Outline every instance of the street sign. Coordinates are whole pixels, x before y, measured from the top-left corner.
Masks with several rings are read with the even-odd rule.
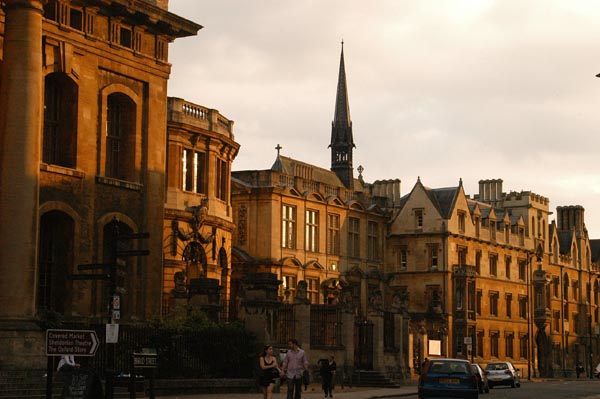
[[[118,343],[119,329],[119,324],[106,324],[106,343]]]
[[[149,232],[143,232],[139,233],[125,234],[120,234],[118,237],[119,240],[123,240],[140,239],[146,239],[150,237]]]
[[[91,264],[82,264],[77,266],[77,267],[79,271],[90,270],[95,270],[107,268],[109,266],[108,264],[100,263],[93,263]]]
[[[464,344],[469,345],[473,344],[472,343],[472,337],[469,336],[465,336],[464,339]]]
[[[133,368],[157,368],[157,354],[139,353],[133,353]]]
[[[48,329],[46,337],[46,352],[47,356],[60,356],[64,355],[85,356],[94,356],[99,344],[98,338],[96,332],[92,330],[72,330]]]
[[[79,274],[75,275],[70,275],[67,277],[71,280],[105,280],[109,279],[109,275],[105,274]]]

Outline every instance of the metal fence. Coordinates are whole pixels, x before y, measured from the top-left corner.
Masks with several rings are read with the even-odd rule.
[[[324,347],[329,348],[342,346],[341,333],[342,329],[341,310],[339,306],[335,305],[318,305],[312,304],[310,312],[310,343],[311,347]]]
[[[272,340],[274,344],[285,345],[289,339],[295,337],[295,324],[293,305],[291,304],[280,304],[282,305],[273,310],[273,317]]]
[[[102,375],[108,370],[113,370],[116,374],[129,373],[131,355],[135,352],[140,352],[147,348],[157,351],[158,359],[157,378],[244,378],[251,377],[253,364],[257,349],[255,338],[240,325],[215,325],[200,331],[180,331],[155,328],[120,325],[118,343],[114,344],[105,344],[105,325],[96,325],[92,326],[71,326],[71,328],[95,330],[101,344],[95,356],[87,360],[88,364],[96,369]]]

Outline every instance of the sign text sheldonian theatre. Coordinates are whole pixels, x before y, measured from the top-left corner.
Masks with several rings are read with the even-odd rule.
[[[59,330],[52,329],[47,330],[46,349],[47,356],[73,355],[76,356],[94,356],[98,347],[98,339],[95,331],[91,330]]]

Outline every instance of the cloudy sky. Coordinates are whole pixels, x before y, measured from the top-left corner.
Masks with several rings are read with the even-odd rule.
[[[276,156],[275,145],[283,146],[282,154],[326,168],[330,165],[329,145],[342,38],[344,49],[351,115],[355,141],[354,166],[363,165],[365,181],[394,178],[402,179],[402,195],[409,192],[419,176],[427,187],[455,186],[462,177],[467,194],[476,194],[479,179],[503,178],[505,191],[529,190],[550,198],[552,210],[561,205],[583,205],[586,210],[586,224],[592,238],[600,238],[600,167],[598,163],[600,144],[600,79],[594,76],[600,72],[600,9],[596,1],[572,0],[373,0],[170,0],[170,11],[205,26],[197,36],[177,40],[169,50],[173,67],[168,94],[215,109],[235,122],[235,135],[242,148],[234,163],[234,170],[270,168]]]

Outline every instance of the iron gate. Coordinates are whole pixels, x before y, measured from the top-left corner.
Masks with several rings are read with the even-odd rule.
[[[355,321],[354,336],[354,365],[356,369],[363,370],[373,370],[373,322],[366,319],[358,319]]]

